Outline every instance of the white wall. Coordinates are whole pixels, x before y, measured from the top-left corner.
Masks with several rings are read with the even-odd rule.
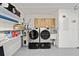
[[[28,23],[31,25],[29,27],[34,27],[33,23],[34,24],[34,18],[37,18],[40,17],[40,18],[53,18],[53,17],[56,18],[57,21],[57,15],[58,15],[58,12],[57,9],[51,9],[52,8],[48,9],[48,8],[33,8],[33,9],[31,8],[26,9],[27,10],[25,15],[26,24],[28,24]],[[28,10],[29,10],[29,11]],[[28,11],[28,12],[27,12]]]
[[[30,28],[34,27],[34,19],[37,18],[53,18],[53,17],[57,19],[56,16],[52,15],[45,15],[47,14],[44,15],[40,14],[42,15],[37,14],[39,15],[27,15],[25,19],[27,19],[26,22],[27,25],[29,22],[29,26]]]
[[[58,9],[53,9],[49,8],[51,9],[45,8],[38,8],[40,9],[37,8],[33,9],[35,8],[31,9],[33,8],[28,8],[29,12],[26,12],[25,17],[26,23],[25,21],[26,25],[29,23],[29,28],[33,28],[34,26],[34,18],[40,18],[38,17],[43,18],[54,18],[52,17],[56,18],[57,21],[58,13]],[[56,38],[58,36],[56,35],[52,35],[51,39],[52,38]],[[56,41],[57,43],[57,38]]]

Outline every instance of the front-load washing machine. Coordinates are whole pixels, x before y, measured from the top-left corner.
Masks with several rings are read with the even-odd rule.
[[[30,29],[29,32],[29,46],[28,44],[29,49],[38,49],[39,47],[39,28],[32,28],[34,29]]]
[[[45,48],[43,49],[47,48],[45,49],[50,48],[51,48],[51,39],[50,41],[51,33],[51,29],[49,28],[40,28],[40,48]]]

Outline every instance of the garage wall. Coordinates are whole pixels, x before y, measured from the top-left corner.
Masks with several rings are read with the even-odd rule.
[[[29,27],[34,27],[34,18],[40,17],[41,18],[51,18],[55,17],[57,21],[57,16],[58,12],[57,9],[53,9],[49,8],[51,9],[45,8],[35,8],[31,9],[33,8],[29,8],[25,10],[29,11],[27,12],[26,12],[25,16],[26,24],[30,23],[29,24]]]
[[[28,10],[28,12],[26,12],[26,14],[25,14],[25,19],[26,20],[25,22],[27,26],[27,24],[29,24],[29,28],[33,28],[34,27],[34,18],[40,17],[40,18],[52,18],[55,17],[57,21],[57,17],[58,17],[58,10],[57,9],[39,8],[39,9],[38,8],[32,9],[31,8],[26,9]],[[56,38],[56,35],[52,35],[52,37],[51,38]],[[56,40],[56,41],[58,41]],[[28,9],[29,9],[29,10]]]
[[[24,13],[25,18],[26,22],[26,26],[29,22],[29,27],[32,28],[34,27],[33,23],[34,24],[33,20],[34,22],[34,18],[39,17],[48,17],[46,18],[52,17],[56,17],[57,22],[58,20],[57,16],[58,18],[58,9],[67,8],[73,8],[75,4],[71,3],[73,4],[68,3],[70,4],[60,4],[56,3],[58,4],[15,4],[19,9],[20,10]],[[30,20],[31,20],[31,21],[30,22]]]

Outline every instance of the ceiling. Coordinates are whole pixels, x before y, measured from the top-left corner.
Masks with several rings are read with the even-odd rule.
[[[28,8],[72,8],[74,5],[74,3],[16,3],[13,5],[19,6],[17,7]]]
[[[20,11],[24,13],[24,15],[29,14],[49,14],[47,13],[51,14],[51,12],[56,12],[57,9],[62,8],[72,8],[76,5],[73,3],[14,3],[14,4]]]
[[[25,19],[28,21],[25,21],[27,25],[29,23],[29,19],[31,19],[33,17],[43,16],[46,17],[53,17],[51,16],[57,17],[58,13],[58,9],[63,8],[75,8],[73,7],[77,4],[71,3],[13,3],[13,5],[15,5],[22,14],[23,12]]]

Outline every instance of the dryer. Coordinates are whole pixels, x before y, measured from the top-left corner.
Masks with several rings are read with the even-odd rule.
[[[39,28],[34,28],[30,30],[29,31],[29,49],[35,49],[39,48]]]
[[[50,41],[51,33],[51,29],[49,28],[40,28],[40,48],[51,48],[51,39]]]

